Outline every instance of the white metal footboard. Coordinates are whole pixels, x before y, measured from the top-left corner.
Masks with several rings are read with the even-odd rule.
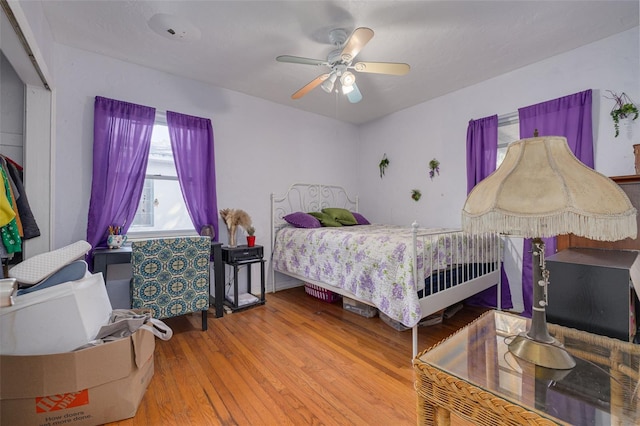
[[[432,233],[422,233],[418,231],[418,225],[414,222],[413,229],[414,281],[418,290],[421,312],[423,318],[448,307],[492,286],[498,284],[497,305],[501,309],[500,279],[501,275],[500,270],[502,253],[500,236],[496,234],[488,234],[472,235],[456,231]],[[418,352],[418,323],[412,329],[412,356],[414,359]]]

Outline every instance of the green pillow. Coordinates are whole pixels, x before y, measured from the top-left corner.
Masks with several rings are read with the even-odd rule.
[[[356,219],[350,211],[342,208],[325,208],[321,211],[328,215],[341,224],[348,226],[353,225],[357,225],[358,223]]]
[[[342,224],[336,220],[334,219],[329,215],[323,212],[309,212],[309,214],[317,218],[324,227],[338,227],[342,226]]]

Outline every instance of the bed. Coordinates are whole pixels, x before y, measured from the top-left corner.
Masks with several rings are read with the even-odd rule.
[[[416,222],[407,226],[372,224],[332,227],[302,227],[292,225],[284,219],[300,213],[316,212],[333,208],[358,213],[358,198],[350,196],[341,186],[297,183],[290,186],[284,195],[271,195],[272,241],[272,290],[276,290],[276,272],[280,273],[375,307],[390,318],[413,330],[413,357],[418,353],[417,328],[420,320],[498,283],[500,279],[501,238],[496,234],[470,235],[456,229],[421,229]]]

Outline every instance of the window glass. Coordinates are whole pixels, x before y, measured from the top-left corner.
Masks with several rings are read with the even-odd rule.
[[[512,113],[498,118],[498,148],[496,160],[496,167],[499,167],[506,155],[509,144],[520,139],[519,134],[519,121],[517,113]]]
[[[133,236],[167,236],[181,234],[195,234],[195,232],[184,201],[178,180],[169,137],[168,127],[165,121],[157,117],[154,125],[144,186],[136,214],[128,233]]]

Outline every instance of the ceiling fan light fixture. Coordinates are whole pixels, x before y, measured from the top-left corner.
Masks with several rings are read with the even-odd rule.
[[[337,77],[335,73],[332,73],[321,85],[321,87],[325,92],[330,93],[333,91],[335,82]]]
[[[354,90],[354,86],[352,85],[342,85],[342,93],[346,95],[350,93]]]
[[[342,86],[352,86],[355,82],[355,75],[349,71],[345,71],[342,75],[340,79]],[[344,93],[344,88],[343,91]]]
[[[334,83],[327,79],[321,84],[321,88],[327,93],[331,93],[333,91]]]

